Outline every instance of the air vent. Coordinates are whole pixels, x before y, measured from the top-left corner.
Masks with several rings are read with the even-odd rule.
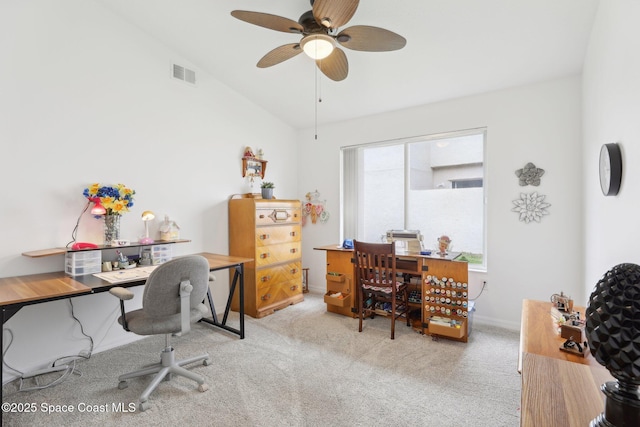
[[[188,69],[177,64],[172,64],[172,74],[173,78],[180,80],[187,83],[195,85],[196,79],[195,71]]]

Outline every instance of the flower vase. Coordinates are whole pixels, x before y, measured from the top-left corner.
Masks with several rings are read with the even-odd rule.
[[[120,236],[120,215],[110,215],[106,214],[108,215],[104,215],[104,242],[105,246],[112,246],[116,240],[119,240]]]

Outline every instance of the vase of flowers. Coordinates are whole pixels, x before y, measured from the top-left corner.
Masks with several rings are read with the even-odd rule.
[[[111,246],[116,241],[120,239],[120,220],[121,216],[112,214],[104,214],[104,244],[107,246]]]
[[[105,245],[110,246],[120,238],[120,217],[130,209],[133,205],[133,198],[135,191],[122,184],[112,185],[103,185],[95,183],[84,189],[83,194],[89,200],[97,205],[100,204],[104,209],[104,225]]]

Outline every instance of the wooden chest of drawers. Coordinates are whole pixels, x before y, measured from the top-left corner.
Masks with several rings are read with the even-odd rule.
[[[250,198],[232,198],[229,202],[229,255],[253,258],[253,262],[245,264],[245,313],[256,318],[263,317],[285,307],[302,301],[301,228],[301,202],[296,200],[285,200]],[[231,309],[238,311],[240,305],[235,294]]]

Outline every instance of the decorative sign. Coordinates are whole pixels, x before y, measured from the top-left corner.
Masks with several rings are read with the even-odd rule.
[[[302,223],[304,227],[310,217],[312,224],[316,224],[319,219],[324,224],[329,218],[329,213],[325,209],[326,200],[319,200],[320,194],[317,190],[313,192],[309,192],[305,195],[306,201],[302,208]]]

